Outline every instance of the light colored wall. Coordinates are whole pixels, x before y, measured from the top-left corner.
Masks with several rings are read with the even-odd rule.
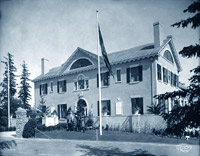
[[[131,62],[124,64],[120,64],[113,66],[113,72],[115,75],[117,69],[121,68],[121,75],[122,83],[116,83],[114,79],[110,75],[110,86],[102,89],[102,100],[111,100],[111,116],[116,116],[116,108],[115,104],[118,98],[120,98],[123,104],[123,115],[128,115],[132,114],[131,109],[131,97],[143,97],[144,113],[147,113],[146,109],[148,104],[149,107],[151,104],[152,96],[151,73],[152,64],[153,60],[148,59],[144,60]],[[78,100],[78,96],[80,92],[74,90],[74,85],[73,81],[78,75],[78,73],[70,75],[43,81],[37,82],[35,84],[35,99],[36,107],[39,103],[40,99],[39,91],[39,87],[41,83],[48,83],[48,95],[45,96],[46,104],[48,106],[55,106],[56,109],[58,104],[67,104],[68,109],[71,105],[73,109]],[[82,72],[86,77],[89,77],[89,90],[82,91],[83,97],[86,101],[88,105],[88,110],[92,110],[94,116],[98,115],[97,114],[98,88],[97,87],[97,70],[98,69],[94,70]],[[126,79],[126,68],[130,66],[137,66],[142,64],[143,68],[143,80],[144,81],[132,84],[127,84]],[[57,80],[67,79],[67,93],[57,93]],[[53,81],[54,89],[53,93],[49,93],[50,89],[50,82]]]
[[[175,90],[178,90],[178,88],[173,86],[172,87],[170,83],[167,84],[163,82],[163,67],[164,67],[172,72],[177,75],[179,75],[178,72],[177,67],[174,61],[174,64],[173,64],[163,57],[163,54],[165,50],[167,50],[171,51],[170,47],[168,46],[167,46],[162,50],[161,55],[156,62],[157,63],[161,65],[162,69],[162,81],[157,80],[157,76],[156,74],[157,86],[157,94],[164,94],[166,92],[171,92]],[[157,71],[157,68],[156,69]]]

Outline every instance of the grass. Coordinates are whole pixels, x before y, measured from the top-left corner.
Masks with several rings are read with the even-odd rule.
[[[176,137],[172,138],[173,137],[163,137],[150,134],[131,133],[118,131],[103,131],[103,135],[102,136],[98,135],[98,140],[105,141],[117,141],[132,142],[136,142],[155,143],[160,143],[175,144],[186,143],[190,144],[194,144],[198,145],[199,144],[199,140],[196,138],[191,138],[187,141],[185,138],[181,138],[181,139]],[[47,138],[47,136],[48,136],[53,139],[61,139],[80,140],[97,140],[96,130],[89,130],[84,133],[82,132],[70,131],[60,130],[56,130],[54,131],[48,131],[44,132],[44,134],[41,133],[37,133],[35,137],[38,138]]]

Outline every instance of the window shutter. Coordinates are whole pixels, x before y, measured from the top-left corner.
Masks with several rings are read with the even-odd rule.
[[[42,95],[42,93],[41,88],[42,90],[41,84],[40,87],[40,95]]]
[[[127,68],[127,74],[126,72],[127,76],[127,83],[131,82],[130,81],[130,68]]]
[[[140,66],[138,67],[139,71],[139,81],[142,81],[143,80],[143,76],[142,71],[143,73],[142,68],[142,66]]]
[[[139,104],[140,110],[140,114],[143,114],[143,98],[139,98]]]
[[[67,91],[66,80],[64,80],[64,92],[66,92]]]
[[[110,73],[108,72],[106,72],[106,78],[108,82],[108,87],[110,84]]]
[[[99,78],[97,73],[97,89],[99,86]]]
[[[48,94],[48,84],[45,84],[45,94]]]
[[[60,120],[60,105],[57,105],[58,113],[58,117]]]
[[[99,117],[99,101],[97,101],[97,113]]]
[[[57,91],[59,94],[59,81],[57,81]]]
[[[107,115],[111,115],[111,104],[110,100],[107,100],[107,107],[109,111],[109,114]]]

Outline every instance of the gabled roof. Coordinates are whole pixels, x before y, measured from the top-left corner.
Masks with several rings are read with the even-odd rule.
[[[175,50],[173,42],[171,37],[168,37],[159,48],[154,48],[154,44],[152,43],[147,44],[128,49],[108,54],[108,58],[111,64],[112,65],[133,61],[134,61],[151,57],[159,56],[163,48],[169,43],[170,46],[173,52],[173,55],[177,64],[178,70],[180,71],[181,69],[180,62],[178,58],[176,50]],[[70,71],[70,70],[66,72],[66,68],[69,66],[71,61],[73,60],[77,53],[82,52],[80,53],[84,53],[85,56],[88,56],[93,58],[97,61],[98,58],[96,54],[93,53],[78,47],[73,53],[67,60],[66,62],[59,67],[58,67],[51,69],[48,73],[39,76],[34,79],[33,82],[37,82],[38,81],[47,79],[61,76],[70,74],[77,73],[84,71],[96,69],[98,67],[94,65],[82,68]],[[101,57],[101,63],[103,63],[103,59]]]

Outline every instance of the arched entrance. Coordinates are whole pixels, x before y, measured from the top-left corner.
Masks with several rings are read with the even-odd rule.
[[[83,99],[79,99],[79,101],[77,103],[77,112],[78,114],[87,116],[87,105],[85,100]]]

